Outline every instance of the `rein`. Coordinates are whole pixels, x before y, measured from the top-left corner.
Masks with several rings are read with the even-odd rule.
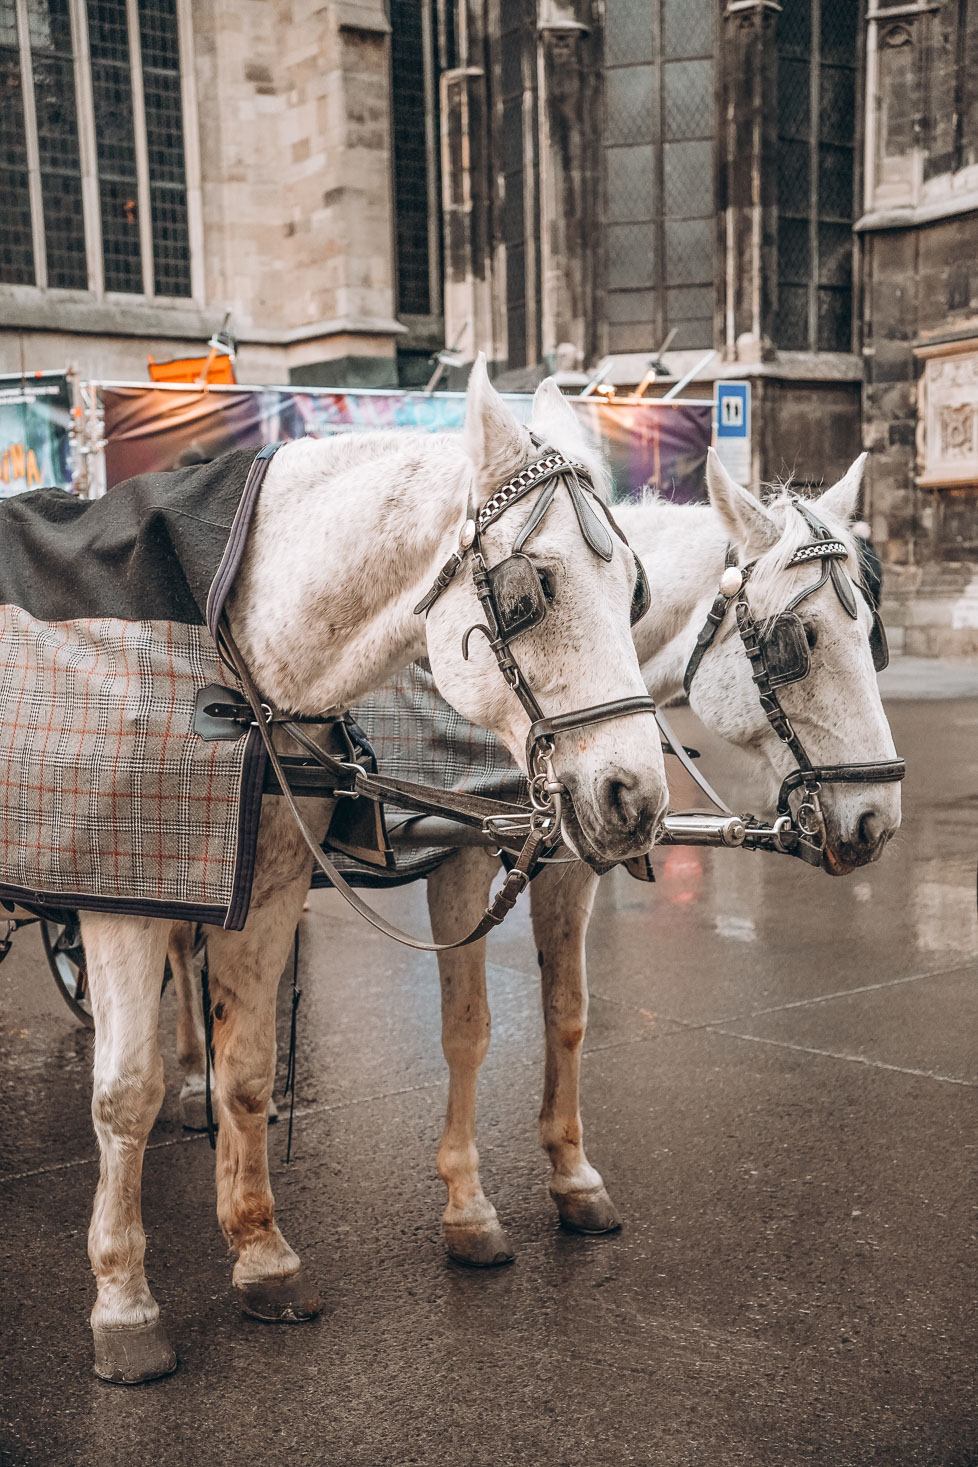
[[[734,601],[738,632],[750,663],[761,706],[777,737],[790,751],[798,767],[784,778],[779,791],[776,821],[772,831],[780,848],[813,865],[820,866],[826,845],[826,828],[820,798],[823,783],[885,783],[902,781],[907,769],[903,758],[829,765],[814,765],[778,697],[777,687],[807,677],[810,661],[804,630],[794,608],[831,580],[837,598],[850,619],[858,618],[858,607],[852,583],[842,564],[849,556],[845,543],[835,538],[805,501],[793,500],[812,532],[813,538],[794,552],[787,564],[792,567],[820,560],[820,578],[793,597],[783,612],[773,618],[767,631],[755,621],[746,592],[755,561],[737,568],[733,548],[728,548],[719,590],[702,627],[684,673],[683,686],[688,696],[696,671]],[[870,639],[875,671],[882,671],[888,660],[884,627],[869,592],[858,584],[875,617]],[[805,795],[792,823],[789,796],[802,787]],[[721,809],[727,809],[705,785],[695,769],[689,769],[694,778]]]

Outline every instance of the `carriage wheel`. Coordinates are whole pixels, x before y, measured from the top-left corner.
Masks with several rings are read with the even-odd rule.
[[[40,924],[43,944],[50,968],[60,993],[77,1019],[88,1028],[95,1028],[88,986],[86,961],[79,923],[76,915],[72,914],[66,922],[43,919]]]

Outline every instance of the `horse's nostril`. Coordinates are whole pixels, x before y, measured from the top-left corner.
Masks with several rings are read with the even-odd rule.
[[[626,783],[620,779],[611,779],[606,783],[605,794],[605,806],[609,813],[622,825],[627,825],[630,821],[629,789]]]
[[[858,828],[859,843],[868,848],[876,846],[879,842],[884,833],[883,823],[878,813],[874,810],[869,810],[864,812],[860,818]]]
[[[658,791],[654,793],[646,789],[644,782],[628,771],[619,768],[604,780],[600,793],[601,811],[608,824],[623,832],[628,832],[643,837],[651,833],[659,818],[661,801]]]

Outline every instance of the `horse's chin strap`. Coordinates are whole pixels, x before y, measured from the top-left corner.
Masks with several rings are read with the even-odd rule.
[[[369,906],[349,884],[324,852],[302,816],[288,782],[288,778],[274,745],[269,725],[267,700],[262,699],[233,636],[225,614],[220,625],[220,647],[240,681],[271,766],[295,823],[316,864],[347,903],[379,931],[399,942],[420,951],[439,952],[467,946],[479,940],[501,923],[529,882],[543,856],[559,837],[559,822],[541,819],[532,823],[516,861],[508,873],[502,887],[475,928],[464,937],[453,942],[433,943],[422,940],[396,927]],[[348,783],[350,769],[318,748],[315,756],[327,769],[332,769]]]

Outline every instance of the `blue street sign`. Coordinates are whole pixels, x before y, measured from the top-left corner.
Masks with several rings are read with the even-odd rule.
[[[750,382],[723,381],[716,384],[716,433],[718,439],[738,439],[750,441]]]

